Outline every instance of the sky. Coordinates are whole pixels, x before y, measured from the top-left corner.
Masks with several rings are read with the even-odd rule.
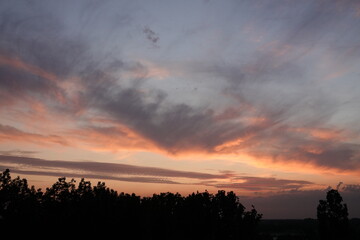
[[[60,177],[79,179],[83,177],[93,182],[102,181],[119,192],[135,193],[143,197],[162,192],[178,192],[184,195],[198,191],[215,193],[219,190],[234,191],[246,207],[253,205],[266,218],[315,218],[318,201],[324,199],[329,188],[338,189],[348,205],[350,217],[360,217],[360,60],[360,2],[356,0],[264,0],[124,1],[97,0],[59,1],[18,1],[2,0],[0,7],[0,170],[10,169],[13,175],[27,178],[32,185],[46,189]]]

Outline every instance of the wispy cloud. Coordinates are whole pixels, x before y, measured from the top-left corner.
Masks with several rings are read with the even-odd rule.
[[[155,183],[182,184],[188,184],[210,186],[220,189],[236,189],[255,192],[273,192],[300,189],[305,187],[315,185],[311,182],[302,180],[279,179],[264,177],[258,177],[242,176],[232,171],[221,171],[217,174],[206,173],[202,172],[182,171],[163,168],[139,166],[126,164],[82,161],[65,161],[59,160],[53,161],[30,157],[18,156],[0,155],[0,163],[2,168],[10,168],[14,173],[24,174],[46,176],[51,176],[82,177],[96,179],[103,179],[132,182]],[[192,180],[189,182],[186,180]]]
[[[27,151],[16,149],[12,149],[14,150],[0,151],[1,156],[2,155],[11,156],[29,156],[39,153],[36,151],[31,151],[25,150]]]
[[[11,171],[19,174],[33,175],[44,176],[59,177],[80,178],[108,180],[121,181],[127,182],[142,183],[146,183],[169,184],[180,184],[179,182],[173,181],[168,179],[156,177],[133,177],[135,176],[126,177],[106,175],[101,175],[89,173],[82,174],[76,173],[71,173],[64,171],[57,172],[45,171],[40,171],[22,170],[18,168],[14,167]]]
[[[15,164],[21,166],[26,166],[29,168],[34,167],[45,170],[51,168],[55,170],[57,169],[61,169],[65,172],[71,170],[81,171],[85,171],[89,173],[97,173],[98,176],[110,174],[148,176],[150,176],[180,178],[205,179],[222,179],[226,178],[226,175],[217,174],[211,174],[198,172],[182,171],[161,168],[149,167],[144,167],[132,165],[116,163],[88,162],[84,161],[80,162],[76,161],[63,161],[59,160],[55,161],[51,161],[37,158],[24,157],[10,156],[0,155],[0,160],[4,165],[4,163]]]
[[[297,189],[302,188],[309,185],[315,184],[312,182],[300,180],[291,180],[281,179],[262,177],[239,177],[235,179],[240,182],[230,183],[224,183],[226,184],[218,183],[214,185],[218,188],[233,189],[241,189],[251,191],[277,191],[281,190],[283,191]]]
[[[0,142],[8,141],[25,142],[30,142],[41,145],[57,144],[65,146],[69,145],[69,144],[66,139],[60,136],[56,135],[45,135],[34,133],[29,133],[18,129],[11,126],[3,125],[0,124]]]

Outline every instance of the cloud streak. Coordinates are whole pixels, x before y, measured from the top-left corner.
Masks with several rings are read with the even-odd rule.
[[[5,125],[0,125],[0,142],[10,141],[31,142],[42,145],[56,144],[64,146],[68,146],[69,144],[66,139],[62,138],[61,136],[53,135],[44,135],[35,133],[31,133],[25,132],[13,127]]]
[[[297,189],[302,188],[309,185],[315,184],[312,182],[300,180],[291,180],[271,178],[261,177],[240,177],[235,179],[242,181],[237,183],[219,184],[214,185],[218,188],[233,189],[241,189],[251,191],[275,191],[280,189],[284,191]]]
[[[88,173],[84,174],[63,172],[36,171],[22,170],[15,168],[11,171],[20,174],[35,175],[42,176],[59,177],[59,176],[63,177],[76,178],[85,178],[96,179],[109,180],[120,181],[138,183],[147,183],[168,184],[181,184],[179,183],[171,180],[153,177],[124,177],[112,176],[100,175]]]
[[[44,169],[50,168],[82,171],[91,172],[97,172],[99,177],[101,173],[105,175],[108,174],[123,174],[145,176],[172,177],[175,178],[209,179],[223,179],[227,176],[204,173],[181,171],[160,168],[148,167],[143,167],[125,164],[113,163],[89,162],[84,161],[80,162],[74,161],[51,161],[37,158],[21,157],[0,155],[0,160],[3,164],[6,163],[13,164],[24,165],[28,167],[34,167]]]
[[[231,171],[221,171],[217,174],[213,174],[201,172],[183,171],[162,168],[139,166],[126,164],[82,161],[63,161],[59,160],[53,161],[32,157],[18,156],[0,155],[0,163],[2,168],[9,168],[15,173],[32,175],[49,176],[82,177],[96,179],[101,179],[141,183],[161,183],[168,184],[197,185],[210,186],[219,189],[239,189],[254,192],[270,192],[295,190],[314,185],[314,183],[308,181],[270,178],[264,177],[259,177],[241,176]]]

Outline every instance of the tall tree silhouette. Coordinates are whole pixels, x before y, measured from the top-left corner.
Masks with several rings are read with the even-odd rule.
[[[344,203],[342,198],[338,190],[331,189],[327,193],[326,200],[320,200],[317,209],[317,216],[319,225],[319,229],[320,233],[322,239],[346,239],[348,234],[348,209],[346,204]]]

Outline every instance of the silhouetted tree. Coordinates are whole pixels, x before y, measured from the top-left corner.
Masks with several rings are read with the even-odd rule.
[[[343,200],[340,194],[337,190],[332,189],[327,192],[326,200],[320,200],[317,209],[317,216],[319,225],[319,229],[322,239],[347,239],[348,221],[348,212],[347,205],[343,203],[342,204]]]
[[[36,191],[34,187],[29,188],[28,184],[26,179],[22,179],[19,177],[12,179],[10,175],[10,170],[6,169],[3,173],[0,173],[0,218],[7,224],[13,224],[20,221],[35,221],[39,215],[39,204],[38,200],[42,195],[41,190]]]
[[[255,239],[256,234],[257,230],[257,227],[263,215],[258,213],[254,206],[252,204],[252,208],[250,211],[246,211],[244,214],[242,226],[241,231],[242,236],[246,239]]]
[[[93,187],[90,182],[81,179],[77,186],[74,179],[68,180],[63,176],[43,193],[40,189],[36,190],[32,185],[30,189],[26,180],[19,177],[12,179],[7,168],[0,176],[0,227],[8,225],[41,227],[58,233],[64,230],[64,226],[71,227],[72,231],[77,231],[83,236],[87,233],[108,233],[103,229],[115,229],[124,236],[130,236],[135,239],[170,239],[174,240],[181,239],[224,239],[228,240],[239,239],[253,239],[256,234],[256,227],[261,217],[254,208],[250,211],[245,211],[245,207],[240,202],[234,192],[219,191],[214,195],[206,191],[202,193],[197,192],[184,197],[178,193],[174,194],[169,192],[165,193],[155,194],[151,197],[141,197],[134,194],[119,193],[107,187],[102,181]]]

